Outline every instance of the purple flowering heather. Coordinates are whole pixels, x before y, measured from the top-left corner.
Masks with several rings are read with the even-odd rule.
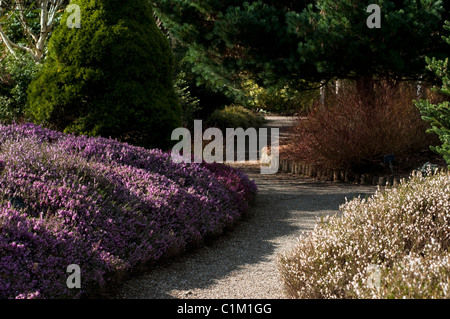
[[[53,131],[32,124],[0,126],[0,298],[29,298],[80,297],[101,288],[113,280],[118,273],[131,270],[172,254],[200,241],[207,236],[220,234],[225,227],[233,225],[248,208],[248,203],[256,193],[256,185],[241,172],[221,164],[197,164],[173,163],[170,155],[159,150],[150,150],[102,138],[77,137]],[[71,264],[81,265],[82,289],[68,289],[66,268]]]

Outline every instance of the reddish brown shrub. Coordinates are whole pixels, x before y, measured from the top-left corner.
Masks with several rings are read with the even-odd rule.
[[[383,156],[389,154],[401,155],[424,149],[428,149],[429,145],[437,143],[436,137],[426,132],[428,125],[422,119],[419,111],[412,102],[417,98],[415,85],[405,83],[394,86],[381,82],[375,86],[375,107],[370,107],[363,105],[354,85],[348,84],[340,89],[339,94],[327,98],[324,106],[317,105],[308,117],[299,121],[292,131],[292,135],[283,151],[283,155],[297,160],[330,168],[343,169],[351,169],[355,171],[371,170],[377,165],[383,163]],[[428,89],[426,95],[432,98]]]

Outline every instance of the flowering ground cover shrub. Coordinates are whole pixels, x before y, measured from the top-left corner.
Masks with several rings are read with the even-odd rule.
[[[327,217],[307,235],[301,237],[297,246],[292,250],[279,257],[279,266],[287,293],[293,298],[450,298],[450,176],[446,173],[439,173],[431,176],[413,175],[410,181],[402,184],[398,189],[389,189],[366,199],[355,199],[341,206],[342,216]],[[375,277],[380,280],[376,285]],[[377,272],[374,266],[379,267]]]
[[[220,234],[225,228],[233,225],[247,210],[249,202],[256,193],[256,185],[242,173],[224,165],[173,163],[170,155],[158,150],[150,150],[102,138],[77,137],[49,130],[31,124],[0,126],[0,298],[25,298],[82,297],[114,282],[121,274],[158,260],[164,256],[170,256],[201,241],[206,237]],[[72,264],[77,264],[81,267],[82,289],[68,289],[66,268]]]

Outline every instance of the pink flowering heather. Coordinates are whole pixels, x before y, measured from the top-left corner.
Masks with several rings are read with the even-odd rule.
[[[159,150],[150,150],[102,138],[75,137],[30,124],[0,126],[0,298],[29,298],[82,297],[110,283],[117,273],[128,271],[170,255],[202,240],[206,237],[220,234],[226,227],[231,226],[247,211],[248,203],[256,193],[256,184],[239,171],[220,164],[174,164],[170,155]],[[67,275],[66,269],[69,264],[77,264],[81,267],[82,289],[69,289],[66,284]]]

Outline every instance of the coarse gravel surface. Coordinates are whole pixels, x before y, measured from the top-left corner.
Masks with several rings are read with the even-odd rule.
[[[115,299],[166,299],[170,298],[187,299],[282,299],[287,298],[283,291],[283,286],[278,269],[277,256],[295,247],[298,237],[304,232],[312,229],[320,217],[339,213],[339,206],[345,203],[346,198],[350,199],[360,196],[369,196],[376,192],[376,187],[346,184],[338,184],[299,177],[290,174],[260,175],[259,166],[255,165],[236,165],[247,173],[250,178],[255,180],[258,186],[258,194],[254,205],[250,209],[248,215],[232,230],[199,248],[167,261],[158,264],[151,270],[130,279],[118,290]],[[284,117],[270,118],[268,127],[281,127],[291,122]]]

